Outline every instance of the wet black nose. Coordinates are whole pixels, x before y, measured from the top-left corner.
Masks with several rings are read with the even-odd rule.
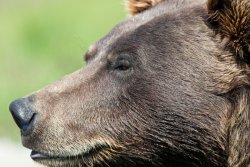
[[[31,102],[26,98],[22,98],[14,101],[10,104],[9,109],[16,123],[21,130],[22,135],[27,135],[31,133],[34,127],[35,122],[36,118],[36,114],[37,115],[32,108],[32,102]]]

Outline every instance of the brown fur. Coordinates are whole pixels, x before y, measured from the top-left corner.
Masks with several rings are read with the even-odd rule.
[[[214,26],[215,32],[219,34],[221,38],[221,46],[230,51],[227,56],[222,56],[227,59],[222,59],[222,61],[228,64],[228,67],[233,67],[234,71],[234,77],[230,77],[224,73],[223,75],[227,81],[234,80],[232,83],[231,88],[227,88],[227,91],[231,91],[228,95],[231,102],[231,109],[228,116],[228,152],[229,156],[228,160],[229,166],[245,167],[250,165],[250,136],[249,103],[250,105],[249,96],[249,64],[248,66],[249,58],[249,51],[250,45],[249,41],[250,29],[250,4],[248,0],[240,0],[222,1],[210,0],[208,3],[209,14],[210,20],[213,26]],[[224,84],[220,86],[224,88],[228,87]],[[245,87],[247,88],[240,88]]]
[[[128,5],[130,11],[134,16],[116,26],[108,35],[92,46],[86,56],[87,66],[71,74],[26,98],[39,115],[35,128],[29,136],[22,135],[23,145],[29,148],[50,155],[52,159],[36,161],[49,166],[63,167],[74,166],[88,167],[92,166],[147,167],[245,167],[250,166],[250,73],[249,65],[250,11],[249,0],[210,0],[206,3],[202,0],[178,0],[174,1],[146,0],[129,0]],[[128,65],[124,67],[119,60],[123,60]],[[53,156],[62,158],[53,160]]]
[[[221,6],[219,6],[218,2],[222,3],[222,1],[215,2],[211,0],[208,3],[210,11],[210,17],[211,21],[218,24],[217,30],[222,36],[225,47],[231,49],[236,53],[234,54],[238,56],[242,59],[249,59],[250,47],[249,39],[250,37],[250,2],[247,0],[232,0],[227,2],[227,1]],[[218,6],[218,8],[215,7]]]
[[[232,95],[232,97],[235,97],[234,102],[234,109],[231,113],[229,121],[229,128],[228,132],[229,140],[229,156],[228,163],[229,161],[229,166],[238,167],[246,167],[250,165],[250,151],[249,153],[250,145],[250,124],[249,120],[250,116],[249,114],[250,100],[249,89],[242,88],[241,90],[235,91]]]
[[[161,1],[163,0],[127,0],[127,8],[130,13],[130,14],[134,15],[142,12],[154,6],[160,2]]]
[[[221,46],[230,52],[224,56],[220,55],[219,58],[230,67],[235,72],[231,72],[232,76],[228,76],[229,72],[225,72],[220,78],[225,78],[224,84],[220,85],[220,87],[226,89],[230,102],[230,108],[227,121],[228,123],[228,160],[229,166],[238,167],[245,167],[250,165],[250,124],[249,109],[250,105],[249,88],[250,84],[249,79],[249,67],[250,43],[249,39],[250,31],[250,2],[247,0],[208,0],[209,19],[216,33],[220,36]],[[231,80],[231,86],[226,86],[226,83]]]

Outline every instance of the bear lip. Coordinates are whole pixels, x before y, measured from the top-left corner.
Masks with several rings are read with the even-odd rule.
[[[79,157],[80,156],[82,155],[71,156],[69,157],[65,156],[49,155],[45,153],[43,153],[36,151],[32,150],[31,155],[30,153],[30,157],[34,160],[61,160],[74,159]],[[83,154],[83,155],[87,156],[87,153]]]
[[[71,156],[69,157],[63,156],[49,155],[45,153],[43,153],[36,151],[32,150],[31,155],[30,153],[30,157],[34,160],[62,160],[73,159],[78,157],[81,155],[75,156]]]
[[[33,159],[47,159],[51,157],[47,155],[36,151],[32,151],[30,157]]]
[[[97,154],[103,150],[107,149],[109,147],[106,145],[99,145],[101,146],[97,146],[90,149],[82,153],[77,155],[63,156],[57,155],[53,155],[46,153],[41,152],[33,150],[31,152],[30,156],[33,160],[37,161],[35,160],[69,160],[76,159],[82,157],[86,157]]]

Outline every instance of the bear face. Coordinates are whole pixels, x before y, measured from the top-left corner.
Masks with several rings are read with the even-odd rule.
[[[36,161],[48,166],[56,166],[60,167],[75,166],[188,166],[232,166],[248,164],[249,135],[248,100],[248,86],[247,35],[240,31],[228,13],[238,12],[239,18],[244,17],[243,22],[248,22],[249,13],[245,11],[240,15],[240,10],[247,10],[248,1],[231,0],[220,1],[210,0],[207,4],[204,0],[168,1],[144,0],[138,1],[130,0],[127,5],[134,16],[117,25],[110,33],[95,44],[91,46],[86,55],[87,66],[40,90],[27,97],[14,101],[10,106],[11,112],[21,131],[23,145],[32,150],[31,157]],[[240,36],[231,32],[235,28]],[[227,23],[230,28],[224,28]]]

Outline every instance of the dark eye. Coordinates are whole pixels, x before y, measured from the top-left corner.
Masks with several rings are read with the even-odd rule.
[[[115,70],[123,71],[127,71],[127,70],[131,69],[132,65],[132,60],[130,56],[125,54],[123,55],[118,56],[115,62],[113,67],[114,67]]]
[[[115,70],[125,71],[129,69],[130,69],[131,65],[131,64],[128,60],[122,59],[123,60],[118,60],[116,63],[114,69],[115,67]]]

